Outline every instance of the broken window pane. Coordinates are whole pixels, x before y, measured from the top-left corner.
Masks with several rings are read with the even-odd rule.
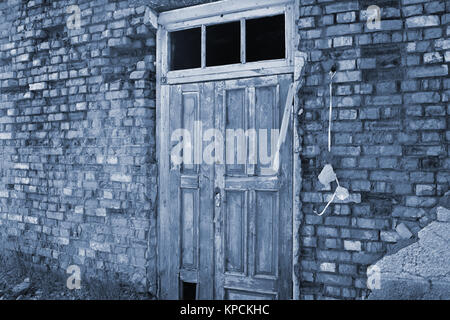
[[[285,35],[285,15],[279,15],[275,16],[246,20],[246,42],[247,62],[254,62],[263,60],[284,59],[286,50]]]
[[[171,63],[170,70],[179,70],[195,68],[201,68],[201,28],[195,28],[191,29],[172,32],[170,32],[171,48]]]
[[[241,62],[240,55],[240,21],[235,22],[208,26],[206,28],[206,67],[239,63]]]

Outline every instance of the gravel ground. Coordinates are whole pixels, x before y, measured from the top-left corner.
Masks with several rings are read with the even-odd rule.
[[[14,257],[5,258],[5,255],[0,255],[0,300],[142,300],[153,299],[150,295],[143,293],[138,293],[128,286],[119,284],[115,282],[88,281],[82,280],[80,289],[69,290],[66,285],[67,278],[51,272],[40,271],[30,267],[24,262],[20,258]]]

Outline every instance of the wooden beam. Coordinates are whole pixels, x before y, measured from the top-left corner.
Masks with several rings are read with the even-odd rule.
[[[202,18],[218,14],[226,14],[241,11],[252,9],[256,9],[264,7],[272,7],[278,5],[293,3],[293,0],[225,0],[196,6],[173,10],[161,13],[159,17],[159,23],[162,25],[166,25],[171,23],[196,19]]]

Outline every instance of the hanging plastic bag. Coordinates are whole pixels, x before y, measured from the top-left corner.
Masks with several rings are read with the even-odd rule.
[[[319,175],[318,178],[321,184],[328,188],[330,187],[330,183],[336,180],[336,178],[337,178],[333,168],[330,164],[326,164],[323,169]]]
[[[337,198],[342,201],[346,200],[349,196],[349,192],[346,188],[339,186],[338,186],[335,192]]]
[[[346,200],[349,196],[349,191],[345,188],[340,186],[339,182],[333,168],[331,164],[326,164],[323,169],[319,175],[318,178],[321,184],[328,188],[330,187],[331,182],[336,181],[338,186],[335,191],[330,200],[320,214],[315,210],[314,212],[320,216],[324,214],[330,205],[336,197],[342,201]]]

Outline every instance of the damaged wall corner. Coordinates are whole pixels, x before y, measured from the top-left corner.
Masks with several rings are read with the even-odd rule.
[[[143,23],[150,26],[155,30],[159,29],[158,28],[158,13],[150,7],[146,6]]]

